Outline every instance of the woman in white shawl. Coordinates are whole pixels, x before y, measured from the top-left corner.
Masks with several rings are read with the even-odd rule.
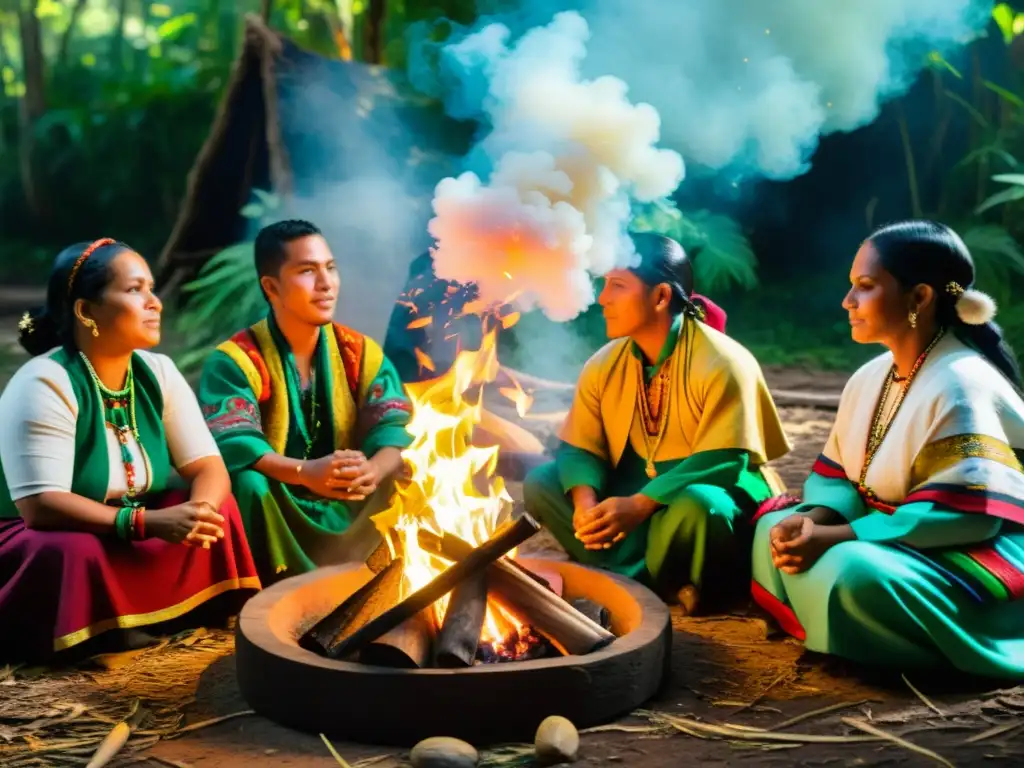
[[[950,664],[973,674],[1024,679],[1024,408],[1018,364],[992,320],[996,310],[991,298],[973,289],[974,264],[962,240],[948,227],[930,222],[912,221],[887,226],[870,237],[857,252],[850,275],[852,286],[844,301],[856,342],[884,344],[889,351],[857,370],[844,389],[833,430],[805,486],[802,503],[787,509],[781,499],[766,503],[758,514],[753,556],[754,598],[810,650],[839,655],[859,662],[904,668]]]

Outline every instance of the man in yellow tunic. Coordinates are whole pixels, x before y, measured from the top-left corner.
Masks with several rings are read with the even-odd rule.
[[[261,285],[271,307],[268,317],[221,344],[205,363],[198,394],[208,423],[228,467],[250,545],[264,584],[326,564],[366,558],[380,538],[369,516],[388,506],[394,478],[402,465],[401,452],[412,440],[405,428],[410,416],[410,404],[395,370],[375,341],[332,321],[340,283],[332,252],[317,228],[306,221],[283,221],[264,228],[255,239],[255,258]]]
[[[780,487],[766,463],[787,453],[790,448],[757,361],[741,345],[703,323],[703,311],[691,301],[693,269],[678,242],[648,233],[632,235],[640,265],[609,272],[599,299],[611,341],[585,363],[570,412],[561,430],[556,460],[533,471],[525,480],[526,509],[540,519],[576,561],[608,569],[649,584],[668,599],[677,599],[689,613],[729,597],[749,584],[749,540],[744,519]]]

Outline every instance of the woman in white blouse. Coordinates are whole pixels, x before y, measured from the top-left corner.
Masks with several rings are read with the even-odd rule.
[[[974,262],[960,237],[943,225],[923,220],[891,224],[874,233],[858,250],[850,272],[851,286],[844,303],[856,342],[883,344],[888,350],[853,374],[843,393],[833,430],[805,485],[802,505],[776,511],[763,506],[753,548],[754,598],[810,650],[840,655],[861,663],[901,668],[954,666],[971,674],[1024,680],[1024,403],[1019,365],[992,319],[996,309],[991,299],[973,288]]]
[[[22,317],[19,342],[34,357],[18,370],[0,396],[0,626],[18,630],[0,632],[0,657],[34,659],[75,647],[102,634],[108,642],[88,644],[90,650],[130,646],[149,638],[139,627],[166,629],[171,620],[199,618],[195,609],[205,605],[205,618],[226,618],[260,585],[230,488],[228,474],[190,387],[168,357],[147,351],[159,343],[162,304],[155,295],[152,275],[144,259],[124,244],[106,238],[69,247],[57,256],[49,279],[46,307]]]

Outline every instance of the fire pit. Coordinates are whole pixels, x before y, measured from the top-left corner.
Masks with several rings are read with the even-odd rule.
[[[667,667],[671,633],[667,609],[654,594],[633,582],[576,565],[518,559],[517,548],[539,530],[539,524],[516,505],[497,475],[498,448],[473,445],[473,427],[479,423],[483,386],[497,377],[496,327],[507,327],[510,318],[489,315],[492,326],[477,351],[462,351],[447,374],[409,388],[413,413],[406,428],[412,439],[402,454],[404,469],[388,508],[372,517],[382,542],[363,564],[325,568],[275,585],[248,602],[239,622],[237,661],[241,690],[255,710],[284,724],[344,739],[406,745],[431,736],[456,736],[480,745],[501,741],[531,739],[538,724],[551,713],[568,717],[583,727],[615,717],[646,701],[657,689]],[[529,396],[515,385],[508,393],[525,405]]]
[[[338,596],[352,596],[375,577],[367,565],[334,566],[282,581],[252,598],[242,611],[238,627],[236,664],[242,695],[258,713],[287,726],[341,740],[410,746],[423,738],[440,735],[459,737],[479,746],[510,741],[531,741],[538,724],[550,714],[564,715],[581,728],[609,721],[644,703],[658,690],[668,668],[671,639],[669,612],[661,600],[648,589],[625,578],[572,563],[523,559],[517,562],[534,572],[555,576],[561,583],[561,598],[567,601],[586,600],[606,608],[614,641],[588,653],[502,663],[478,663],[460,668],[398,668],[328,657],[299,645],[311,628],[338,608]]]

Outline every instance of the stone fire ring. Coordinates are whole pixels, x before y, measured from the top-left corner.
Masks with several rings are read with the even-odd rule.
[[[306,626],[333,610],[340,595],[349,595],[370,578],[370,571],[361,564],[327,567],[282,581],[257,594],[244,605],[238,624],[236,646],[237,675],[242,695],[257,713],[290,728],[352,742],[409,747],[429,736],[459,737],[479,747],[506,742],[532,742],[538,724],[549,715],[563,715],[582,728],[608,722],[643,704],[657,692],[668,675],[672,628],[668,608],[652,591],[628,579],[568,562],[522,559],[522,563],[561,573],[567,599],[588,598],[605,606],[612,616],[612,630],[618,637],[611,645],[586,655],[484,665],[463,669],[395,669],[327,659],[297,645],[298,627]]]

